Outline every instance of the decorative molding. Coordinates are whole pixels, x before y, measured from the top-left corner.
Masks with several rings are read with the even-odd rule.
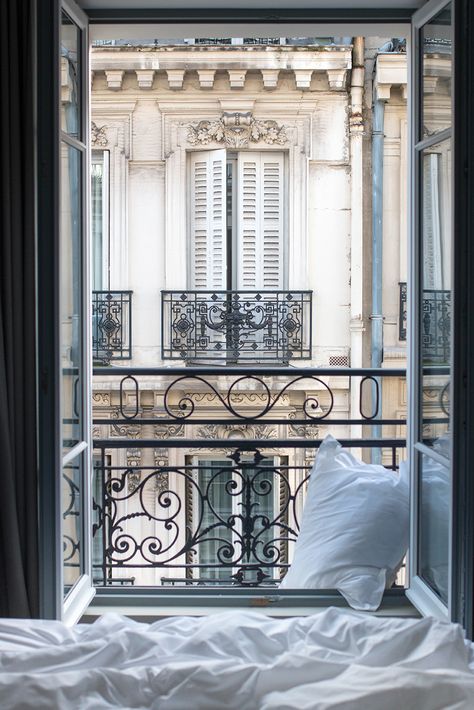
[[[155,71],[154,69],[147,69],[145,70],[136,70],[135,72],[139,88],[142,89],[147,89],[147,90],[152,88],[154,79]]]
[[[297,88],[305,90],[310,88],[311,81],[313,72],[313,69],[306,70],[308,69],[301,70],[297,69],[294,72],[296,83]]]
[[[154,484],[155,492],[158,496],[163,493],[170,490],[169,475],[167,472],[159,472],[155,474],[154,480]]]
[[[110,406],[110,393],[106,392],[93,392],[92,397],[93,402],[95,405],[99,405]]]
[[[251,425],[243,424],[242,426],[229,424],[223,425],[221,424],[201,426],[197,430],[197,435],[203,439],[216,440],[232,440],[232,438],[271,440],[278,437],[278,429],[277,425]]]
[[[125,72],[124,70],[105,70],[106,81],[108,89],[115,90],[121,90],[122,86],[123,77]]]
[[[229,78],[230,85],[231,89],[238,88],[242,88],[244,87],[246,75],[247,71],[239,69],[228,69],[227,71]]]
[[[277,88],[280,70],[278,69],[275,70],[271,69],[262,69],[261,72],[262,77],[265,90],[266,89],[272,89]]]
[[[208,89],[213,88],[216,70],[210,69],[199,69],[197,70],[200,86],[203,89]]]
[[[154,438],[159,439],[180,438],[184,436],[184,425],[180,424],[173,425],[159,424],[155,424],[154,427]],[[161,451],[161,449],[157,449],[154,451]]]
[[[141,471],[129,471],[127,474],[127,491],[129,495],[133,494],[137,490],[140,485],[141,481]]]
[[[158,467],[169,466],[169,450],[166,448],[157,448],[153,450],[154,461],[154,465]]]
[[[139,438],[141,431],[141,426],[138,422],[134,422],[129,424],[125,424],[111,421],[109,437],[121,437],[129,439],[135,439]],[[120,417],[119,416],[118,408],[111,415],[112,419]]]
[[[347,70],[345,69],[328,69],[327,74],[329,86],[331,90],[345,90]]]
[[[233,148],[245,148],[251,143],[263,142],[269,145],[284,145],[289,141],[286,132],[286,127],[272,120],[261,121],[254,118],[250,112],[241,113],[237,112],[233,113],[224,112],[221,118],[215,121],[203,120],[196,124],[189,124],[188,129],[188,142],[192,145],[207,145],[212,142],[220,143]]]
[[[307,422],[309,424],[296,424],[288,423],[288,438],[301,438],[314,440],[319,438],[319,427],[315,424]],[[289,417],[290,419],[295,417],[295,415],[290,415]]]
[[[105,124],[98,128],[97,124],[93,121],[91,121],[91,145],[94,147],[104,147],[108,146],[109,141],[106,133],[107,127]]]
[[[183,85],[185,70],[183,69],[168,69],[166,70],[168,81],[168,85],[170,89],[181,89]]]

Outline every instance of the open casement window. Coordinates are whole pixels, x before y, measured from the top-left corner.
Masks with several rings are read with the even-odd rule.
[[[410,459],[412,474],[412,508],[409,597],[422,612],[450,618],[453,604],[452,534],[453,524],[452,501],[453,480],[452,457],[452,348],[453,332],[451,310],[453,233],[452,226],[451,171],[452,147],[452,104],[453,10],[451,2],[432,0],[414,15],[413,26],[412,196],[413,219],[412,230],[411,335],[411,436]]]
[[[50,19],[56,51],[49,50],[55,59],[54,100],[49,116],[52,129],[47,137],[54,160],[55,191],[52,200],[55,216],[45,241],[51,240],[57,259],[50,256],[49,283],[43,283],[46,277],[41,270],[39,279],[45,294],[42,306],[54,321],[54,341],[45,349],[40,332],[40,359],[42,376],[54,384],[54,397],[40,399],[40,415],[42,423],[40,458],[43,469],[40,494],[45,502],[40,512],[40,544],[42,564],[41,593],[42,617],[61,618],[68,623],[74,623],[88,605],[94,593],[92,585],[90,531],[91,505],[91,368],[90,345],[91,339],[89,245],[89,65],[88,20],[82,10],[71,0],[64,0],[57,5],[58,16]],[[39,239],[39,252],[42,262],[47,245]],[[45,210],[42,203],[38,208],[43,227]],[[40,122],[39,135],[43,136],[47,129]]]
[[[285,166],[284,153],[275,151],[241,151],[233,154],[225,150],[210,150],[190,153],[190,238],[191,249],[190,260],[190,281],[192,289],[205,291],[218,290],[278,290],[284,288],[285,226],[284,192],[285,188]]]

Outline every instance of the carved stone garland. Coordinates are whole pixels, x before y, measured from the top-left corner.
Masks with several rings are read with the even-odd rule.
[[[256,143],[263,142],[269,145],[285,145],[288,141],[285,126],[280,126],[276,121],[270,120],[261,121],[254,118],[250,112],[240,113],[232,113],[224,112],[221,118],[215,121],[203,120],[196,124],[190,124],[188,128],[188,142],[192,145],[206,145],[212,142],[221,143],[230,148],[246,148],[250,142]]]

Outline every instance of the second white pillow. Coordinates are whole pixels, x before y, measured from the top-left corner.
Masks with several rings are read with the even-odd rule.
[[[381,466],[360,462],[329,434],[321,445],[312,469],[300,529],[292,564],[280,586],[289,589],[338,589],[353,608],[361,610],[375,610],[380,604],[384,589],[392,584],[408,546],[409,528],[409,489],[406,477]]]

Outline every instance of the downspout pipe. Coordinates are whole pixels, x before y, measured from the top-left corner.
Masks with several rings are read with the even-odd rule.
[[[371,367],[376,368],[382,367],[383,353],[383,325],[382,292],[383,266],[382,260],[383,252],[383,177],[384,155],[384,123],[385,101],[375,95],[373,106],[372,155],[372,304],[371,327]],[[373,463],[381,463],[381,449],[374,449],[372,459]],[[381,438],[381,425],[374,425],[372,429],[373,438]],[[382,404],[381,384],[379,379],[378,383],[380,399],[379,406],[380,411]],[[374,384],[373,398],[374,404],[376,396]],[[379,410],[378,416],[382,415]]]
[[[364,112],[363,108],[365,73],[365,41],[363,37],[353,37],[350,97],[350,109],[349,126],[351,173],[351,219],[350,272],[350,361],[352,368],[363,368],[364,306],[364,271],[363,267],[364,251],[364,147]],[[350,418],[356,420],[360,418],[360,386],[361,378],[352,377],[350,389]],[[350,428],[351,439],[362,439],[363,428],[358,424],[352,424]],[[352,452],[357,456],[361,455],[361,451],[356,450]]]

